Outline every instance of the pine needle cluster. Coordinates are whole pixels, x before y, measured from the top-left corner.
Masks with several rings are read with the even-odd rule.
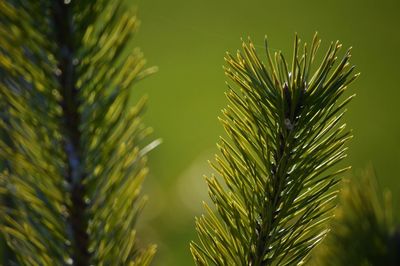
[[[136,240],[135,223],[145,200],[140,196],[141,184],[147,173],[146,154],[156,144],[142,145],[151,131],[142,122],[141,117],[145,103],[142,99],[136,106],[130,107],[131,88],[135,83],[155,70],[144,68],[145,61],[140,51],[126,49],[138,25],[137,18],[122,0],[109,1],[101,0],[41,0],[35,1],[7,0],[0,3],[0,101],[2,106],[0,128],[3,136],[0,141],[0,155],[4,168],[1,174],[0,195],[10,200],[10,204],[1,206],[1,220],[0,231],[15,254],[14,261],[7,261],[6,265],[91,265],[148,265],[155,251],[155,246],[140,247]]]
[[[346,155],[346,141],[351,138],[351,134],[341,122],[346,105],[353,96],[342,99],[347,87],[359,74],[353,74],[354,67],[349,63],[350,48],[337,64],[338,53],[342,45],[337,42],[332,43],[318,67],[314,71],[314,63],[320,40],[315,36],[309,48],[306,43],[301,47],[300,40],[296,37],[290,66],[280,51],[271,56],[266,38],[265,44],[267,64],[263,63],[251,41],[243,43],[242,51],[238,51],[236,56],[227,55],[225,73],[232,82],[226,95],[230,103],[223,113],[224,117],[220,119],[227,133],[228,138],[222,138],[218,146],[220,153],[212,164],[218,175],[206,178],[214,207],[205,204],[206,214],[197,219],[196,223],[199,240],[191,243],[191,250],[197,265],[297,265],[306,262],[311,250],[323,239],[327,232],[326,220],[331,217],[337,192],[334,188],[346,168],[341,169],[334,168]]]

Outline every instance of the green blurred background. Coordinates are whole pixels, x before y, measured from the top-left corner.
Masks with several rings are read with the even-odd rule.
[[[145,122],[156,130],[153,136],[163,138],[163,144],[150,155],[151,174],[146,181],[145,192],[151,199],[141,218],[140,226],[141,238],[146,242],[157,242],[159,250],[154,265],[193,265],[188,245],[190,240],[195,239],[194,218],[202,213],[202,200],[207,200],[207,189],[202,175],[213,172],[207,162],[217,151],[215,144],[223,130],[217,119],[221,109],[227,104],[224,94],[226,89],[224,75],[222,70],[223,60],[226,51],[235,52],[241,45],[240,38],[250,37],[262,52],[264,35],[268,35],[272,50],[282,49],[286,55],[290,57],[295,31],[305,41],[310,41],[316,30],[323,41],[321,54],[330,41],[340,40],[346,48],[353,45],[353,62],[362,75],[351,89],[359,95],[351,104],[346,120],[356,135],[350,146],[348,163],[353,164],[353,175],[360,172],[371,163],[376,170],[381,187],[392,188],[395,202],[400,202],[400,188],[396,171],[400,161],[399,75],[400,57],[400,0],[315,1],[221,0],[186,1],[136,0],[131,3],[137,7],[142,24],[135,43],[144,51],[150,65],[157,65],[160,72],[137,85],[135,93],[136,97],[146,94],[150,97]]]

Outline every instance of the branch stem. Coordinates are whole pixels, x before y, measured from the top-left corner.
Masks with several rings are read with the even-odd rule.
[[[289,114],[289,110],[293,102],[292,98],[288,92],[287,94],[288,89],[285,84],[283,99],[287,104],[287,108],[284,113],[284,117],[280,118],[284,121],[281,126],[278,135],[278,144],[274,153],[274,164],[271,164],[273,188],[273,198],[272,202],[264,201],[264,205],[261,214],[260,212],[261,224],[255,238],[256,245],[255,254],[251,255],[250,260],[250,265],[259,266],[265,266],[270,264],[275,258],[275,254],[267,258],[265,258],[268,252],[269,247],[275,239],[275,232],[270,232],[270,229],[276,227],[273,225],[280,222],[278,215],[282,200],[282,192],[285,187],[286,178],[286,174],[288,170],[290,157],[290,151],[293,147],[293,137],[296,129],[292,127],[285,127],[285,122],[289,121],[294,125],[297,119],[295,117],[301,112],[301,102],[297,103],[294,109],[295,113],[292,118]],[[269,187],[265,187],[266,192]]]
[[[69,186],[70,192],[70,204],[67,204],[69,217],[68,215],[69,232],[71,239],[71,258],[74,266],[85,266],[90,265],[90,255],[88,250],[89,242],[89,237],[87,232],[88,222],[85,214],[87,210],[87,205],[84,200],[85,192],[84,180],[86,176],[82,162],[82,149],[80,144],[81,134],[79,128],[81,117],[78,109],[80,105],[78,91],[75,85],[76,83],[74,60],[74,56],[76,51],[76,39],[74,35],[73,9],[73,3],[62,0],[55,0],[53,3],[53,14],[54,32],[57,43],[57,52],[58,68],[56,72],[60,86],[60,92],[62,96],[62,100],[61,104],[63,109],[62,126],[64,137],[64,149],[66,156],[66,168],[65,178]]]

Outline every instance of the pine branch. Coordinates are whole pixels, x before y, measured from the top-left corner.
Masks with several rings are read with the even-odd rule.
[[[7,106],[7,113],[2,114],[0,124],[7,137],[0,140],[0,157],[10,165],[10,169],[2,172],[0,193],[11,196],[13,207],[0,206],[5,219],[0,229],[21,265],[118,265],[122,264],[149,265],[156,247],[139,248],[136,242],[135,222],[145,202],[139,195],[142,182],[147,172],[146,153],[157,145],[155,141],[146,146],[142,144],[150,133],[149,128],[143,126],[141,119],[145,101],[141,100],[136,106],[130,107],[129,100],[132,86],[142,78],[152,73],[154,69],[144,69],[145,60],[138,50],[128,51],[127,47],[138,24],[136,17],[127,9],[122,0],[114,1],[74,1],[56,0],[26,1],[0,1],[0,42],[1,102]],[[12,139],[12,146],[7,139]]]
[[[311,74],[313,64],[320,41],[315,36],[309,51],[305,43],[301,55],[300,42],[296,36],[293,58],[290,68],[280,52],[271,57],[266,40],[266,47],[268,67],[260,60],[252,43],[243,43],[243,52],[238,52],[236,57],[227,54],[225,74],[237,85],[238,89],[231,87],[227,94],[230,105],[223,111],[224,117],[220,119],[230,139],[221,139],[219,146],[221,154],[212,165],[222,178],[210,177],[206,178],[211,199],[215,206],[216,212],[205,203],[206,214],[196,220],[196,224],[200,243],[191,243],[191,250],[197,265],[296,265],[304,262],[313,248],[319,243],[326,233],[326,221],[330,216],[336,194],[333,188],[339,180],[339,176],[347,169],[332,170],[335,165],[345,157],[346,148],[345,143],[352,136],[340,123],[344,107],[352,97],[340,100],[347,87],[357,76],[352,74],[354,67],[349,65],[350,50],[346,52],[342,60],[334,67],[341,44],[332,43],[322,62],[315,72]]]
[[[399,265],[400,261],[400,234],[399,229],[395,224],[392,207],[391,194],[388,190],[383,193],[378,189],[376,178],[374,174],[369,171],[362,178],[354,180],[347,180],[343,185],[340,195],[340,203],[335,212],[335,217],[332,221],[330,226],[331,230],[327,237],[312,255],[312,265],[330,265],[334,266],[339,265],[385,265],[390,266]]]

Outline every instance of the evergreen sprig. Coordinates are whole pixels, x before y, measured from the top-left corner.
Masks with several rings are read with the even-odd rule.
[[[236,85],[237,89],[229,85],[229,90],[226,94],[230,104],[223,112],[224,117],[220,119],[227,133],[229,140],[222,138],[218,146],[221,153],[212,165],[221,177],[206,177],[209,193],[215,209],[205,204],[206,214],[195,220],[200,243],[191,242],[191,249],[196,265],[298,265],[307,260],[310,252],[327,233],[326,220],[330,217],[336,195],[333,188],[338,182],[341,174],[348,168],[333,170],[335,165],[346,157],[346,142],[352,135],[341,122],[345,106],[353,96],[340,100],[348,86],[358,75],[353,74],[354,67],[349,63],[350,48],[337,65],[336,63],[341,44],[337,42],[331,44],[319,67],[313,72],[313,66],[320,41],[315,35],[309,50],[306,43],[301,54],[300,42],[296,35],[292,60],[290,67],[281,52],[270,55],[267,38],[265,42],[267,66],[261,61],[252,42],[243,43],[243,50],[237,52],[236,57],[227,54],[225,72],[228,78]]]
[[[361,266],[366,265],[377,266],[381,265],[390,266],[400,265],[400,232],[397,224],[396,226],[391,199],[391,193],[387,190],[383,193],[379,190],[375,176],[371,170],[364,174],[362,178],[347,180],[344,184],[339,196],[340,201],[338,206],[335,210],[335,216],[331,221],[330,228],[330,232],[319,247],[312,254],[312,265],[328,265],[326,266],[348,265]]]
[[[11,198],[11,206],[2,204],[0,230],[15,253],[17,262],[22,265],[148,265],[155,251],[154,245],[141,248],[136,241],[135,223],[145,201],[139,195],[143,179],[147,174],[146,153],[155,146],[155,141],[144,147],[144,140],[151,131],[142,124],[141,117],[145,101],[141,100],[136,106],[130,107],[130,97],[132,85],[155,70],[144,68],[145,60],[139,50],[128,50],[129,43],[138,25],[137,18],[122,0],[111,1],[99,0],[41,0],[35,1],[8,0],[0,2],[0,97],[2,107],[0,127],[5,136],[0,139],[0,155],[6,169],[1,173],[0,194]]]

